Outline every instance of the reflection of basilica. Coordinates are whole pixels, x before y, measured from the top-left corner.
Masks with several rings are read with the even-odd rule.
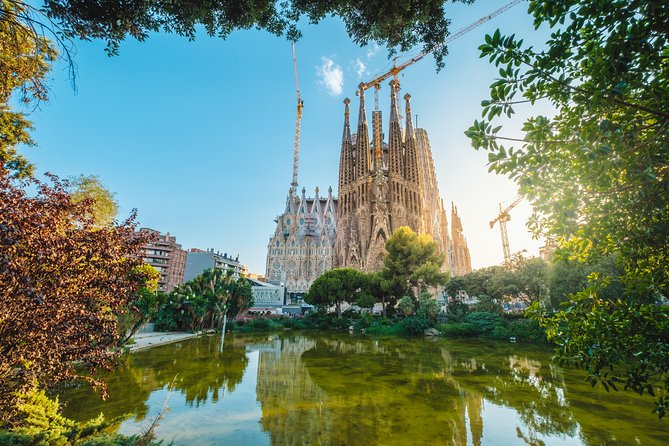
[[[301,445],[314,443],[331,418],[327,410],[323,410],[323,401],[326,397],[325,393],[311,381],[301,358],[302,353],[314,347],[315,341],[302,337],[289,337],[281,338],[275,337],[265,342],[249,345],[248,349],[259,350],[258,375],[256,390],[257,399],[262,405],[262,429],[270,434],[271,445]]]
[[[468,444],[468,437],[474,446],[480,446],[483,432],[482,415],[483,399],[481,394],[468,392],[460,388],[443,366],[424,362],[419,354],[413,355],[392,350],[377,341],[362,340],[312,339],[299,336],[280,337],[246,347],[260,352],[258,367],[256,394],[262,408],[262,429],[269,433],[272,445],[339,444],[444,444],[458,446]]]

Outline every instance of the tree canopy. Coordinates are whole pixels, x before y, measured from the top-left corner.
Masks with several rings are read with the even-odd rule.
[[[403,0],[370,2],[362,0],[319,1],[315,0],[292,0],[281,2],[266,0],[252,2],[233,0],[210,0],[197,2],[178,0],[168,2],[109,0],[102,2],[89,2],[77,0],[45,0],[40,9],[27,2],[6,0],[1,4],[6,11],[16,3],[20,8],[18,18],[25,22],[40,21],[38,13],[42,13],[60,28],[62,35],[69,38],[102,39],[107,41],[107,52],[115,55],[119,49],[119,43],[129,36],[144,41],[153,32],[172,32],[194,40],[200,27],[209,35],[224,38],[235,30],[258,29],[293,40],[301,38],[301,29],[306,23],[316,24],[327,17],[334,16],[341,18],[351,39],[361,46],[373,42],[384,45],[393,53],[397,50],[404,51],[421,44],[424,51],[433,51],[439,67],[448,50],[443,46],[450,22],[445,14],[446,0],[415,1]],[[451,0],[451,2],[471,3],[475,0]],[[8,20],[7,15],[0,14],[0,19]]]
[[[81,176],[72,178],[69,182],[70,186],[70,194],[73,201],[77,203],[87,200],[91,201],[89,208],[92,214],[91,216],[96,223],[101,226],[108,226],[112,224],[118,213],[118,204],[114,196],[115,194],[109,191],[103,184],[98,176]]]
[[[612,279],[599,273],[597,286],[579,292],[564,311],[543,319],[558,347],[558,355],[566,362],[586,368],[594,381],[610,386],[619,383],[638,392],[653,392],[653,385],[660,384],[669,391],[669,329],[667,308],[654,305],[667,297],[669,290],[669,75],[668,53],[669,3],[662,1],[624,0],[568,0],[557,2],[531,0],[528,7],[536,28],[547,26],[553,31],[544,49],[529,47],[520,39],[497,31],[480,46],[480,54],[499,67],[500,77],[490,87],[490,98],[482,102],[484,120],[476,122],[467,132],[475,148],[489,151],[490,170],[511,177],[534,208],[529,229],[560,244],[556,256],[590,264],[615,254],[623,269],[624,290],[613,300],[601,298],[600,288]],[[556,109],[554,117],[534,116],[525,121],[523,139],[501,136],[498,118],[512,115],[521,103],[535,104],[543,100]],[[669,407],[669,403],[659,396],[657,411],[661,417]],[[513,148],[509,141],[519,142]]]
[[[253,300],[251,285],[245,278],[236,279],[231,270],[213,269],[207,269],[203,273],[192,279],[175,287],[171,292],[162,296],[162,301],[155,318],[157,329],[170,331],[175,330],[199,330],[209,328],[220,328],[223,324],[225,315],[233,318],[252,306]]]
[[[425,287],[438,286],[445,284],[448,278],[448,274],[441,271],[445,258],[444,254],[439,252],[437,243],[428,235],[423,234],[419,235],[408,227],[402,226],[393,233],[386,243],[387,254],[384,258],[384,264],[380,273],[382,286],[385,291],[396,299],[406,296],[411,296],[415,301]]]
[[[19,184],[9,179],[7,172],[0,166],[0,418],[10,424],[16,421],[17,398],[25,392],[66,380],[81,378],[93,383],[98,382],[90,376],[83,377],[74,369],[74,361],[89,370],[110,366],[115,356],[111,349],[118,339],[116,314],[135,298],[135,292],[149,279],[142,272],[141,246],[146,240],[136,232],[133,217],[121,223],[103,228],[98,227],[91,218],[87,203],[74,203],[64,185],[54,176],[50,185],[33,179]]]
[[[19,15],[24,14],[28,7],[19,2],[0,0],[0,67],[0,165],[18,177],[26,177],[32,175],[33,167],[27,159],[16,150],[20,144],[34,145],[29,133],[32,128],[24,113],[12,111],[8,101],[15,95],[23,103],[45,100],[47,96],[46,76],[50,70],[51,64],[57,56],[53,43],[43,36],[37,33],[30,23],[15,19]]]
[[[366,282],[364,273],[351,268],[338,268],[327,271],[314,281],[305,297],[305,302],[323,308],[335,306],[338,315],[341,315],[341,304],[345,302],[354,303],[357,299],[359,294],[364,291]]]

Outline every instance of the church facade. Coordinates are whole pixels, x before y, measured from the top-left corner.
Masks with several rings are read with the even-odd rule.
[[[446,260],[442,268],[454,275],[461,275],[471,271],[471,259],[456,206],[452,205],[450,236],[446,211],[439,192],[428,134],[424,129],[414,129],[411,118],[410,94],[404,96],[406,121],[403,128],[400,118],[397,96],[399,85],[394,79],[391,83],[390,114],[387,143],[383,141],[381,111],[372,111],[372,129],[370,137],[365,106],[364,90],[360,89],[360,105],[356,134],[351,134],[349,99],[345,100],[344,126],[342,139],[339,174],[339,199],[337,215],[337,234],[334,246],[334,266],[355,268],[364,271],[378,271],[382,268],[386,241],[395,230],[406,225],[419,234],[429,234],[437,243]]]
[[[327,270],[332,269],[333,250],[336,237],[337,213],[337,200],[329,187],[327,196],[321,197],[317,187],[314,197],[307,197],[304,187],[299,197],[295,191],[296,187],[290,187],[284,212],[275,219],[277,225],[274,233],[269,239],[266,269],[266,278],[270,283],[285,285],[288,303],[294,303],[307,291],[315,279]]]
[[[344,126],[340,157],[338,198],[333,196],[332,188],[328,189],[327,196],[320,197],[318,187],[313,197],[307,197],[305,189],[298,196],[296,170],[283,213],[275,219],[276,229],[270,237],[267,250],[266,279],[272,284],[285,286],[287,296],[285,304],[298,303],[316,278],[326,271],[336,267],[349,267],[365,271],[378,271],[382,268],[386,240],[401,226],[408,226],[418,233],[431,235],[446,259],[442,268],[453,276],[465,274],[471,271],[471,259],[456,206],[452,205],[450,231],[445,207],[439,192],[428,134],[426,130],[412,127],[410,95],[404,95],[406,123],[402,126],[397,100],[398,84],[394,80],[391,84],[391,105],[387,144],[383,140],[381,111],[372,111],[372,130],[370,138],[365,107],[364,91],[361,91],[357,133],[351,133],[349,99],[345,100]]]

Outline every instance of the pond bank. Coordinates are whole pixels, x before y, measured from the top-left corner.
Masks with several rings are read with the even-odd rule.
[[[126,346],[130,352],[135,352],[158,346],[181,341],[187,339],[193,338],[198,336],[198,333],[171,332],[153,332],[151,333],[147,333],[137,334],[131,338],[135,342]]]

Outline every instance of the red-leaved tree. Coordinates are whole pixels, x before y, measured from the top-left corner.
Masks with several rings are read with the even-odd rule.
[[[116,312],[121,311],[135,295],[143,280],[137,273],[137,267],[143,263],[139,252],[145,239],[135,231],[134,215],[124,222],[104,227],[95,224],[91,217],[90,200],[74,203],[66,190],[67,184],[52,175],[47,182],[31,179],[20,181],[10,179],[7,172],[0,165],[0,420],[10,426],[18,423],[16,407],[22,394],[66,380],[82,378],[96,385],[101,384],[89,376],[81,377],[74,368],[75,362],[89,370],[108,367],[113,364],[114,354],[111,350],[118,338]]]

